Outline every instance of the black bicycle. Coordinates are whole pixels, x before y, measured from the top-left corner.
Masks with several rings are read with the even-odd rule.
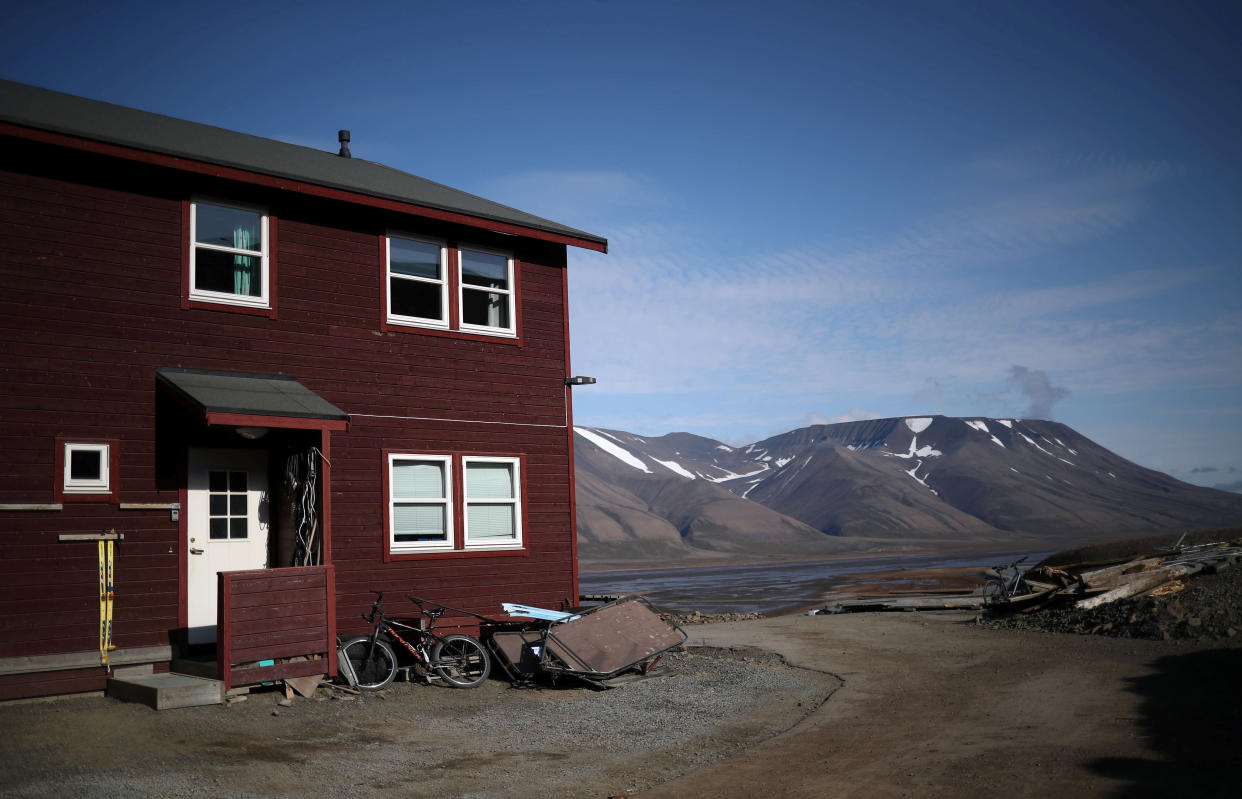
[[[1002,564],[991,567],[984,572],[986,581],[983,587],[983,595],[985,604],[995,604],[1007,602],[1017,596],[1027,594],[1033,591],[1025,579],[1026,570],[1018,565],[1028,558],[1025,556],[1009,564]]]
[[[371,634],[350,638],[341,644],[341,670],[351,669],[358,688],[369,691],[382,689],[392,681],[399,670],[414,669],[424,677],[437,676],[450,686],[457,688],[473,688],[481,684],[490,675],[490,658],[482,644],[472,636],[457,633],[441,636],[435,632],[435,623],[447,611],[452,610],[471,615],[479,615],[435,603],[413,596],[408,597],[418,608],[424,618],[390,618],[381,607],[383,592],[373,591],[377,596],[370,613],[362,616],[374,625]],[[402,644],[402,649],[395,648],[394,643]]]

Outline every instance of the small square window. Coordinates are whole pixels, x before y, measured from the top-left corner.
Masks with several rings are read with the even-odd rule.
[[[111,494],[111,453],[109,444],[93,443],[65,443],[63,452],[64,462],[62,490],[67,494]]]

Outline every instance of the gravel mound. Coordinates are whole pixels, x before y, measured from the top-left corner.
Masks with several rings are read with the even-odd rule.
[[[1242,633],[1242,568],[1235,567],[1211,574],[1200,574],[1186,580],[1183,587],[1170,593],[1121,600],[1089,610],[1067,608],[1006,615],[983,614],[980,618],[980,624],[993,628],[1039,630],[1064,633],[1093,634],[1129,638],[1206,641],[1232,639]]]

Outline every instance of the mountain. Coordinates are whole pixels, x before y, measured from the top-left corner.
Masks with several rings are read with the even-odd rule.
[[[939,546],[1027,541],[1034,538],[1091,540],[1147,532],[1234,526],[1242,523],[1242,496],[1191,485],[1127,461],[1062,424],[1051,421],[928,416],[883,419],[805,427],[738,448],[684,432],[649,438],[615,430],[575,427],[580,554],[584,560],[694,557],[707,553],[765,555],[831,554],[916,542]]]

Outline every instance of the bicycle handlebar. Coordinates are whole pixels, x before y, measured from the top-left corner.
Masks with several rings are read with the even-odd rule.
[[[380,606],[384,595],[384,591],[377,591],[373,589],[370,592],[376,594],[376,598],[369,614],[360,614],[367,622],[373,622],[376,613],[381,611]]]

